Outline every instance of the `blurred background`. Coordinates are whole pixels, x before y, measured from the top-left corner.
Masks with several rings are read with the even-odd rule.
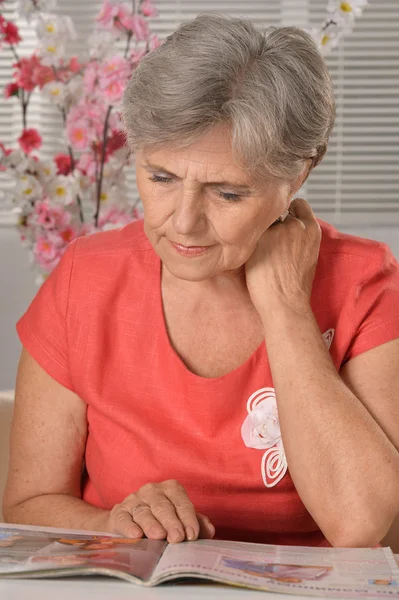
[[[354,30],[329,53],[327,60],[334,82],[337,106],[337,120],[326,157],[322,163],[312,174],[301,194],[310,202],[317,216],[333,224],[342,231],[388,243],[399,260],[399,0],[370,0],[360,17],[356,20]],[[15,216],[1,195],[9,184],[5,173],[0,174],[0,390],[13,389],[20,346],[15,331],[15,325],[37,290],[36,276],[30,264],[28,251],[22,246],[15,224]],[[295,25],[307,28],[318,27],[326,17],[328,0],[172,0],[153,0],[159,15],[151,21],[151,31],[163,39],[182,22],[192,19],[200,12],[214,11],[249,18],[261,27],[268,25]],[[20,109],[17,104],[4,99],[2,90],[10,80],[14,59],[8,47],[0,51],[0,141],[9,146],[13,145],[21,130]],[[103,4],[101,0],[58,0],[57,13],[72,16],[79,35],[70,45],[71,53],[84,54],[88,35],[92,32],[95,18]],[[41,152],[50,156],[63,146],[58,132],[59,117],[54,109],[38,97],[34,97],[31,108],[31,124],[47,134],[47,141]],[[36,43],[34,32],[17,15],[17,0],[5,0],[2,11],[6,17],[17,22],[24,40],[23,51],[30,55]],[[133,171],[129,179],[129,194],[136,195]]]

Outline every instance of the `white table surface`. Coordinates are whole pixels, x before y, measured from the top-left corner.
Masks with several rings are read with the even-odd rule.
[[[168,584],[151,588],[144,588],[125,581],[120,581],[104,577],[84,577],[46,580],[0,580],[0,600],[21,600],[25,598],[32,600],[166,600],[206,599],[211,600],[261,600],[262,592],[227,586],[193,584],[179,585]],[[285,597],[295,600],[304,599],[303,596],[289,595],[289,597],[274,593],[267,593],[264,600],[281,600]]]

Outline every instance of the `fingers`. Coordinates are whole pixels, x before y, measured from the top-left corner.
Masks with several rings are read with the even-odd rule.
[[[175,481],[171,481],[165,491],[165,493],[173,505],[175,510],[176,515],[182,525],[183,525],[185,538],[188,540],[193,540],[197,539],[200,531],[200,525],[198,521],[195,509],[186,492],[183,486]]]
[[[211,539],[214,537],[215,533],[215,528],[210,521],[209,518],[199,513],[197,513],[197,518],[199,522],[200,527],[199,536],[197,537],[204,539]]]
[[[117,533],[125,537],[138,538],[143,537],[143,532],[141,528],[134,522],[132,516],[130,512],[123,504],[119,504],[114,507],[111,512],[110,517],[110,530],[115,533]]]
[[[311,219],[315,219],[315,216],[309,204],[305,199],[300,198],[296,198],[291,201],[289,208],[289,214],[292,216],[304,221]]]
[[[186,536],[185,526],[178,517],[175,504],[165,495],[164,491],[155,488],[146,494],[142,493],[150,507],[152,518],[156,520],[161,525],[165,532],[167,541],[171,543],[176,543],[184,540]],[[151,532],[149,527],[150,519],[148,514],[143,518],[138,520],[135,515],[135,520],[143,530],[147,537],[151,537]]]
[[[166,539],[170,543],[176,543],[186,540],[195,540],[199,537],[210,539],[215,535],[215,529],[207,517],[196,512],[183,486],[176,481],[170,480],[156,484],[146,484],[136,493],[131,495],[124,500],[122,504],[115,506],[111,513],[113,530],[129,537],[140,537],[144,535],[151,539]]]

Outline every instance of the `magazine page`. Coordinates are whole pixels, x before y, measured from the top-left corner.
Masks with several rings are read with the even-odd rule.
[[[155,540],[123,538],[104,534],[87,536],[87,532],[56,529],[41,530],[37,528],[13,527],[0,527],[0,577],[16,576],[51,576],[73,575],[97,572],[110,575],[134,577],[144,582],[148,581],[164,550],[167,542]]]
[[[313,596],[351,598],[364,598],[399,597],[399,569],[390,549],[343,549],[264,545],[212,540],[201,540],[194,542],[187,542],[167,547],[153,574],[152,581],[157,583],[184,575],[188,577],[197,576],[222,582],[276,592]]]

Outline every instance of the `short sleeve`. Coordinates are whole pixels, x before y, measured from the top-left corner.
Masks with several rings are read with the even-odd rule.
[[[63,386],[73,391],[72,385],[70,380],[68,364],[68,339],[66,326],[70,285],[73,266],[73,259],[76,242],[71,242],[57,266],[42,285],[27,311],[17,323],[17,332],[23,346],[46,372]]]
[[[346,353],[343,363],[366,351],[399,337],[399,264],[386,243],[379,243],[369,264],[365,265],[365,271],[361,273],[361,281],[355,286],[348,300],[348,305],[349,314],[353,328],[351,341]]]

